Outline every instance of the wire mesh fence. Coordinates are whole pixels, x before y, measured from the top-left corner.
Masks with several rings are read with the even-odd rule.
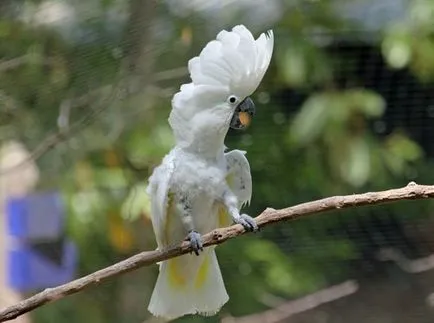
[[[267,207],[280,208],[324,197],[401,187],[412,181],[423,184],[433,184],[434,52],[432,21],[434,2],[430,0],[406,1],[254,1],[108,0],[38,1],[1,1],[0,5],[0,141],[5,148],[12,142],[21,144],[29,153],[24,162],[37,166],[38,180],[26,196],[53,193],[60,195],[66,223],[59,239],[32,242],[35,254],[61,263],[64,240],[72,240],[78,255],[74,277],[85,275],[143,250],[153,250],[156,246],[150,218],[150,202],[145,192],[148,177],[175,142],[167,121],[172,97],[183,83],[189,83],[187,64],[221,30],[243,23],[257,36],[271,27],[275,33],[275,49],[271,66],[253,98],[257,105],[257,114],[246,131],[229,131],[226,146],[247,151],[253,178],[253,199],[246,212],[254,216]],[[433,320],[434,251],[432,201],[424,200],[332,212],[270,227],[254,235],[247,235],[219,246],[217,252],[230,300],[214,317],[186,316],[177,322],[429,322]],[[33,311],[27,319],[31,322],[160,322],[145,310],[158,272],[156,266],[145,268]],[[3,279],[0,296],[1,308],[34,293],[37,289],[16,291]],[[5,184],[14,165],[0,168],[0,180]],[[4,239],[0,247],[6,255],[11,241]],[[9,200],[4,185],[0,206]],[[8,267],[5,261],[1,273],[7,276]]]

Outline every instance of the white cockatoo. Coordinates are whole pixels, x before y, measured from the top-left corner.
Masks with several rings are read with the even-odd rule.
[[[152,222],[159,250],[166,248],[188,238],[196,255],[189,254],[161,262],[159,266],[159,274],[148,308],[152,315],[172,319],[188,314],[215,315],[229,299],[213,247],[202,249],[201,235],[234,222],[243,225],[246,230],[253,231],[258,229],[254,219],[245,214],[240,214],[240,208],[251,200],[252,184],[249,164],[244,152],[237,150],[225,152],[224,140],[229,128],[243,129],[254,112],[254,105],[249,96],[256,90],[268,67],[272,56],[274,40],[272,30],[255,40],[250,31],[241,24],[228,31],[222,30],[215,39],[208,43],[198,56],[190,59],[188,66],[192,82],[181,86],[180,91],[174,95],[169,122],[176,138],[176,145],[163,160],[150,177],[147,191],[151,199]]]

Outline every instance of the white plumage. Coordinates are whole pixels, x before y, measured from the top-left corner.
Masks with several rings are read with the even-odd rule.
[[[240,25],[234,27],[231,32],[223,30],[217,35],[216,39],[207,44],[198,57],[190,59],[188,66],[192,82],[181,86],[180,91],[174,95],[172,102],[172,111],[169,118],[169,122],[175,134],[178,144],[188,141],[192,135],[190,127],[195,116],[206,108],[213,107],[224,102],[230,94],[234,93],[240,98],[244,98],[250,95],[255,91],[262,79],[270,63],[273,51],[274,36],[271,30],[265,34],[261,34],[256,41],[246,27]]]
[[[256,40],[246,28],[240,25],[233,28],[231,32],[223,31],[218,34],[216,40],[209,42],[198,56],[189,61],[189,67],[192,83],[182,85],[180,91],[174,96],[169,121],[176,139],[176,145],[155,170],[149,180],[148,192],[151,198],[152,222],[159,250],[184,240],[188,232],[193,245],[200,242],[199,235],[209,232],[217,227],[226,226],[234,221],[252,229],[255,225],[248,215],[238,214],[242,205],[250,202],[252,191],[252,183],[249,164],[243,151],[236,150],[225,153],[224,140],[236,108],[243,100],[254,92],[262,79],[269,65],[273,49],[273,35],[271,31],[267,35],[263,34]],[[229,300],[213,246],[202,251],[199,256],[192,254],[161,262],[159,275],[148,308],[153,315],[171,319],[188,314],[214,315]]]

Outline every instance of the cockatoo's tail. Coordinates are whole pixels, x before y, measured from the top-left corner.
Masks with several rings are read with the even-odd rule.
[[[171,319],[190,314],[214,315],[227,302],[228,297],[213,247],[202,249],[201,235],[219,227],[226,226],[234,222],[243,225],[246,230],[254,231],[258,228],[253,218],[239,212],[243,205],[250,202],[252,191],[250,168],[244,152],[237,150],[225,152],[224,140],[229,128],[240,129],[247,127],[255,111],[255,106],[249,96],[256,90],[269,65],[273,50],[273,35],[271,31],[255,40],[249,30],[240,24],[229,31],[221,31],[215,40],[209,42],[198,56],[189,61],[189,69],[192,82],[181,86],[180,90],[173,98],[169,122],[176,138],[176,145],[155,170],[149,180],[148,192],[151,198],[152,222],[159,250],[180,242],[187,236],[196,255],[186,255],[160,263],[159,275],[148,308],[153,315]]]

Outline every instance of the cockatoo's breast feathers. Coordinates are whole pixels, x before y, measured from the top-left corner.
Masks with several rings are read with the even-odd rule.
[[[272,56],[274,41],[273,31],[269,30],[266,34],[262,33],[256,41],[250,32],[244,25],[237,25],[230,32],[223,30],[217,35],[216,39],[207,44],[198,57],[195,57],[190,60],[188,65],[193,85],[208,85],[226,87],[228,91],[243,98],[252,94],[256,89],[260,83],[269,65]]]

